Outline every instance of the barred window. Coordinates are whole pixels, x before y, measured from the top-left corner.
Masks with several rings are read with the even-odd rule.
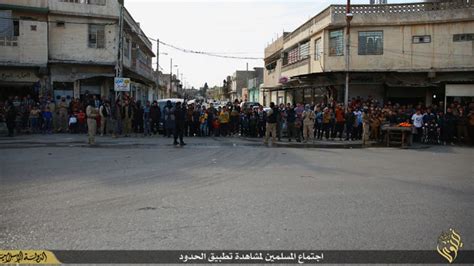
[[[358,54],[361,55],[382,55],[383,53],[383,31],[375,31],[371,32],[359,32],[359,39]]]
[[[321,38],[317,38],[319,39],[315,40],[315,60],[321,61],[319,60],[321,60],[322,50],[321,42]]]
[[[307,42],[300,44],[299,49],[299,60],[302,60],[308,57],[309,57],[310,52],[309,51],[309,47],[310,43],[308,40]]]
[[[299,55],[298,51],[298,47],[296,47],[294,48],[289,51],[288,50],[287,64],[292,64],[297,62],[298,60]]]
[[[340,56],[344,55],[343,49],[344,47],[344,40],[343,31],[342,29],[340,30],[329,31],[329,55],[332,56]]]
[[[129,39],[125,39],[124,51],[124,55],[126,58],[130,58],[130,41]]]
[[[424,35],[422,36],[413,36],[412,42],[415,44],[422,43],[430,43],[431,41],[431,36],[429,35]]]
[[[105,26],[103,25],[89,25],[89,40],[88,44],[89,48],[105,48]]]
[[[59,0],[59,2],[76,3],[83,4],[100,5],[106,5],[106,0]]]
[[[470,41],[474,41],[474,34],[454,34],[453,37],[453,41],[455,42]]]
[[[96,5],[106,5],[106,0],[87,0],[88,5],[89,4]]]

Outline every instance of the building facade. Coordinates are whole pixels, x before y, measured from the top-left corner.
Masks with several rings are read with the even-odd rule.
[[[229,91],[231,101],[235,101],[237,99],[242,101],[243,97],[242,89],[247,88],[249,78],[253,75],[253,71],[242,71],[238,70],[231,76],[230,93]]]
[[[429,2],[421,3],[360,5],[352,6],[351,12],[353,16],[351,23],[349,49],[349,99],[359,96],[364,97],[370,96],[381,101],[394,101],[402,103],[416,103],[421,102],[428,104],[445,102],[445,97],[455,96],[457,91],[464,96],[466,88],[474,93],[474,8],[471,1],[466,0],[435,3]],[[344,101],[346,65],[346,5],[331,5],[292,32],[285,34],[265,49],[264,97],[276,102],[281,98],[285,102],[301,102],[308,103],[333,99],[340,101]],[[453,84],[463,84],[463,90],[450,89]]]
[[[123,77],[131,78],[131,94],[139,100],[148,100],[156,97],[156,88],[151,66],[151,59],[154,55],[152,51],[152,45],[125,7],[123,13],[123,56],[119,56],[120,27],[119,27],[121,4],[116,0],[8,0],[0,0],[0,16],[9,18],[1,21],[12,21],[14,32],[2,31],[0,37],[6,49],[0,49],[0,74],[7,78],[0,80],[0,89],[2,98],[12,94],[37,94],[38,96],[49,95],[57,99],[64,95],[67,99],[82,97],[87,94],[112,99],[115,95],[113,88],[119,60],[123,60]],[[12,26],[0,24],[4,29]]]
[[[247,100],[251,102],[260,102],[260,87],[263,83],[263,77],[264,69],[259,67],[255,67],[257,68],[254,68],[253,75],[249,78],[248,83],[248,96]]]

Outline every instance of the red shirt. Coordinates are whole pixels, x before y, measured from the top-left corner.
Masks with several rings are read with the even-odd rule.
[[[344,122],[344,113],[342,109],[338,108],[337,108],[335,112],[336,118],[336,122]]]

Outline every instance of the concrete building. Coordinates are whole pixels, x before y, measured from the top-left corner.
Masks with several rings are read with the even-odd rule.
[[[248,79],[252,76],[254,71],[243,71],[237,70],[231,77],[230,96],[230,100],[233,101],[237,99],[241,100],[242,98],[243,100],[242,88],[247,88],[248,84]]]
[[[12,0],[8,1],[2,0],[0,3],[0,99],[4,99],[7,95],[11,95],[17,92],[23,95],[37,93],[49,84],[47,67],[48,65],[48,25],[47,21],[48,15],[48,0],[27,1],[23,0]],[[26,19],[19,19],[22,17]]]
[[[474,7],[471,0],[396,4],[353,5],[351,11],[353,17],[350,30],[350,45],[349,68],[350,78],[349,99],[357,96],[366,97],[371,96],[381,101],[394,101],[402,103],[412,103],[423,102],[427,104],[444,102],[444,97],[467,96],[474,97]],[[284,102],[302,102],[309,103],[321,100],[335,99],[342,102],[344,98],[346,41],[345,37],[346,25],[345,5],[331,5],[292,32],[285,34],[265,49],[264,97],[276,101],[282,96]]]
[[[119,23],[121,6],[117,0],[0,0],[0,15],[13,18],[14,35],[0,35],[6,49],[0,49],[0,74],[8,78],[0,80],[0,88],[3,98],[7,94],[14,94],[36,93],[40,95],[52,95],[56,98],[63,96],[69,98],[82,96],[87,93],[109,98],[114,96],[113,85],[119,58],[119,38],[120,34]],[[152,45],[128,11],[124,8],[123,61],[123,76],[131,78],[131,94],[139,100],[155,99],[155,81],[152,74],[151,59],[154,55],[152,51]],[[11,26],[0,24],[4,29]],[[14,89],[5,90],[5,86]],[[7,39],[13,45],[8,45]]]
[[[249,77],[247,89],[248,87],[248,96],[247,100],[251,102],[258,102],[262,103],[260,100],[260,87],[263,83],[263,77],[264,69],[260,67],[255,67],[253,73],[253,74],[250,78]]]

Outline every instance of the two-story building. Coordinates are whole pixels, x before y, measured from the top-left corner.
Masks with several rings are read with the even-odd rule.
[[[427,104],[444,102],[446,97],[465,96],[474,97],[474,6],[470,0],[457,0],[455,1],[370,5],[355,5],[351,7],[352,18],[350,30],[349,55],[349,99],[357,96],[366,97],[370,96],[382,101],[394,101],[402,103],[412,103],[423,102]],[[340,101],[344,101],[346,66],[346,5],[331,5],[292,32],[285,34],[265,49],[265,68],[264,83],[265,97],[276,103],[281,96],[285,102],[302,102],[309,103],[330,98]]]
[[[131,95],[142,101],[156,98],[155,83],[152,73],[151,62],[154,55],[151,43],[127,10],[123,10],[123,57],[119,55],[121,1],[114,0],[0,0],[0,16],[5,17],[0,25],[0,46],[6,47],[0,51],[0,78],[0,92],[4,99],[6,94],[23,95],[27,92],[42,95],[51,95],[57,98],[65,96],[69,99],[73,97],[81,97],[87,93],[107,98],[114,98],[114,79],[119,61],[123,59],[123,77],[131,78]]]
[[[48,71],[48,24],[47,20],[49,11],[48,4],[48,0],[38,0],[34,1],[18,0],[2,0],[0,3],[0,99],[4,99],[8,96],[18,93],[21,95],[39,93],[41,89],[49,86]]]

